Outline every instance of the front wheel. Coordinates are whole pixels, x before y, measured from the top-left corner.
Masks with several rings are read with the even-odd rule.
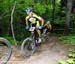
[[[0,64],[7,64],[7,63],[11,56],[12,52],[11,44],[10,43],[7,39],[0,37]]]
[[[32,55],[36,50],[36,48],[35,41],[31,38],[26,38],[23,42],[21,46],[21,52],[23,56],[28,57]]]

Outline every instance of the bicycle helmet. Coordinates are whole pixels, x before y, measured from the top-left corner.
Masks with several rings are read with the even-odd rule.
[[[28,15],[30,12],[33,12],[32,8],[28,8],[25,10]]]

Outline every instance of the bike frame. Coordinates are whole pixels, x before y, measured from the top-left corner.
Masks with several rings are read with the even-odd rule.
[[[31,32],[31,37],[35,44],[37,43],[38,39],[37,35],[36,37],[36,32],[37,28],[36,27],[33,31],[29,31]]]

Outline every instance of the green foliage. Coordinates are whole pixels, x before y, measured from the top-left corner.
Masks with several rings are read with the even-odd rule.
[[[57,64],[75,64],[75,59],[74,54],[75,56],[75,51],[74,53],[75,50],[71,51],[70,52],[68,55],[68,59],[65,61],[60,60],[62,61],[58,61],[60,62]]]
[[[46,5],[44,5],[40,3],[36,3],[34,7],[35,12],[38,12],[40,14],[44,14],[46,10]]]
[[[7,39],[11,44],[15,44],[13,38],[10,36],[6,35],[2,36]]]
[[[58,64],[69,64],[66,62],[61,60],[61,62],[60,60]]]
[[[67,63],[72,64],[74,64],[75,62],[74,63],[73,59],[69,59],[68,58]]]
[[[57,2],[59,4],[61,0],[56,0],[56,4]]]
[[[71,57],[75,57],[75,54],[70,53],[68,56]]]
[[[15,43],[12,37],[7,35],[2,36],[7,39],[11,44],[11,45],[15,45]],[[17,41],[15,42],[19,44],[17,45],[21,45],[22,41]]]
[[[60,4],[61,6],[60,1],[61,0],[56,0],[55,12],[56,15],[60,10]]]
[[[56,18],[55,23],[58,24],[62,25],[65,24],[65,19],[67,18],[63,17],[61,18]]]
[[[59,40],[65,43],[66,44],[68,44],[75,45],[75,35],[69,34],[71,35],[63,36],[59,37]]]
[[[16,8],[14,14],[14,21],[13,19],[14,23],[13,22],[14,26],[14,29],[17,41],[18,40],[22,40],[28,36],[29,36],[28,32],[26,32],[24,26],[25,28],[25,18],[26,16],[25,9],[29,7],[33,8],[34,12],[38,13],[37,14],[42,16],[46,19],[48,19],[52,21],[51,19],[53,18],[53,12],[52,14],[53,10],[53,0],[16,0],[17,3]],[[10,17],[13,6],[15,0],[0,0],[0,17],[2,17],[1,21],[0,19],[1,23],[0,21],[0,26],[2,30],[2,35],[6,34],[11,35],[11,30],[10,21]],[[55,21],[54,22],[55,24],[59,24],[63,27],[65,26],[65,22],[66,16],[65,18],[66,14],[66,6],[63,4],[61,9],[61,2],[60,1],[62,0],[54,0],[56,1],[55,6],[54,17]],[[71,15],[72,19],[71,20],[71,25],[74,29],[73,25],[72,21],[73,23],[75,21],[75,17],[73,13]],[[71,39],[68,41],[71,43],[70,41],[71,40],[73,42],[74,42],[74,38],[73,40]],[[5,13],[5,14],[3,17],[2,15]],[[60,15],[61,13],[61,17]],[[12,39],[11,37],[10,39]]]

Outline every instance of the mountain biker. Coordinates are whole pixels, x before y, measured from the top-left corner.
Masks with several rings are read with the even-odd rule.
[[[29,25],[29,21],[32,26],[33,27],[40,28],[36,30],[39,36],[38,41],[38,43],[41,43],[41,33],[40,29],[42,29],[44,25],[44,19],[41,17],[35,14],[31,8],[28,8],[25,10],[28,16],[27,15],[25,19],[26,23],[26,27],[24,28],[29,29],[30,28]],[[40,22],[41,20],[41,24],[40,26]]]

